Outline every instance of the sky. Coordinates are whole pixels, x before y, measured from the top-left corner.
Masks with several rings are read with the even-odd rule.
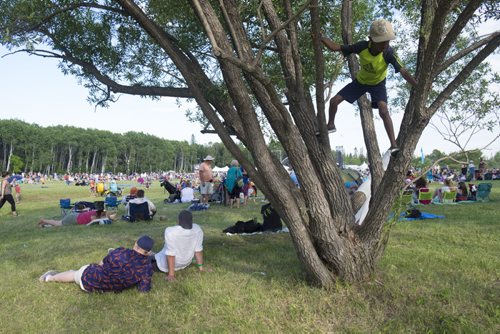
[[[87,90],[79,84],[76,77],[63,75],[55,60],[42,58],[21,53],[5,56],[8,51],[0,45],[0,119],[18,119],[45,127],[55,125],[69,125],[77,127],[106,130],[116,133],[124,133],[128,131],[144,132],[165,139],[190,141],[193,134],[197,143],[221,142],[216,134],[200,134],[201,124],[189,122],[185,116],[186,109],[194,109],[194,104],[185,102],[179,107],[175,98],[163,98],[159,101],[133,96],[122,95],[116,103],[112,103],[109,108],[96,108],[87,102]],[[339,107],[336,119],[337,132],[329,135],[332,149],[341,145],[346,153],[354,153],[355,148],[365,151],[360,118],[356,114],[354,108],[345,101]],[[443,140],[441,136],[428,126],[417,145],[415,155],[420,156],[421,149],[427,155],[435,149],[449,153],[457,150],[456,146]],[[381,120],[377,115],[375,122],[376,130],[381,151],[387,149],[390,145]],[[467,148],[481,148],[494,137],[491,133],[484,132],[477,135]],[[500,150],[500,139],[483,152],[486,157],[490,157]],[[402,113],[393,113],[392,118],[397,135],[402,117]],[[500,73],[500,54],[492,57],[491,64],[496,71]],[[491,31],[500,29],[497,21],[496,26],[488,27]],[[335,89],[340,89],[344,83],[340,83]],[[500,133],[500,127],[496,128],[495,133]],[[405,80],[397,76],[398,80]]]

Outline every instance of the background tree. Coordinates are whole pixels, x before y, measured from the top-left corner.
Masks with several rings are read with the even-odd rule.
[[[356,282],[369,279],[387,242],[387,216],[402,184],[418,140],[431,118],[487,57],[497,49],[500,39],[498,32],[466,50],[469,60],[460,65],[455,76],[447,79],[441,74],[460,59],[454,48],[464,29],[478,15],[488,19],[498,19],[498,12],[483,11],[492,1],[447,1],[425,0],[410,3],[418,9],[414,11],[418,45],[415,57],[415,75],[419,85],[411,90],[397,140],[402,150],[396,159],[392,159],[384,172],[368,99],[359,100],[360,113],[371,172],[372,196],[368,213],[361,225],[357,225],[354,216],[356,210],[344,188],[340,172],[333,159],[327,134],[324,109],[325,61],[320,41],[321,29],[330,26],[341,27],[343,42],[355,41],[354,28],[364,36],[376,9],[373,2],[356,2],[357,10],[352,10],[353,1],[343,1],[340,9],[333,1],[237,1],[233,0],[149,1],[122,0],[99,2],[88,2],[45,0],[34,3],[17,0],[9,0],[0,10],[3,43],[9,47],[19,47],[32,54],[60,59],[63,71],[78,76],[90,92],[91,100],[104,106],[119,93],[153,96],[170,96],[192,98],[232,155],[238,159],[287,224],[298,255],[312,283],[331,288],[337,279]],[[278,160],[266,145],[261,124],[263,116],[283,147],[298,177],[301,189],[295,187]],[[356,58],[349,57],[350,74],[354,75],[357,69]],[[395,9],[406,9],[407,1],[394,1]],[[253,159],[248,159],[240,143],[246,148]],[[433,87],[438,87],[438,94],[431,94]],[[363,20],[354,14],[365,13]],[[314,135],[319,125],[320,137]]]

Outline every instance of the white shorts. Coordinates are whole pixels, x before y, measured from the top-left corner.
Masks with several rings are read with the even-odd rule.
[[[202,182],[200,186],[200,194],[203,195],[211,195],[213,192],[213,183],[209,182]]]
[[[79,285],[83,291],[86,291],[81,280],[82,275],[85,270],[89,265],[83,265],[79,270],[75,271],[74,278],[75,283]]]

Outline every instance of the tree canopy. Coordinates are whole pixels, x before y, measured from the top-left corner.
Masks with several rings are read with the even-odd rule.
[[[0,139],[2,170],[11,170],[15,172],[40,172],[50,174],[55,172],[59,173],[74,172],[97,173],[110,172],[117,173],[152,172],[172,170],[192,173],[194,165],[199,163],[208,154],[214,156],[219,164],[228,164],[232,158],[231,154],[219,143],[208,145],[200,145],[193,142],[167,140],[139,132],[128,132],[124,134],[117,134],[107,131],[92,129],[84,129],[71,126],[53,126],[44,128],[34,124],[30,124],[16,120],[0,120]]]

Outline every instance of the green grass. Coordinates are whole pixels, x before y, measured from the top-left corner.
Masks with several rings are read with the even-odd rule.
[[[378,267],[373,281],[358,285],[339,284],[334,291],[326,291],[308,286],[289,235],[285,234],[228,237],[220,231],[241,219],[260,218],[260,202],[238,210],[215,205],[205,212],[194,212],[194,219],[205,231],[205,260],[215,270],[211,273],[199,273],[193,266],[177,273],[177,282],[164,281],[164,274],[154,274],[152,292],[143,295],[133,289],[117,294],[89,294],[82,292],[76,284],[38,283],[38,277],[48,269],[62,270],[77,269],[84,264],[100,261],[108,248],[121,245],[130,247],[139,235],[147,233],[156,240],[155,251],[162,248],[164,227],[175,224],[178,211],[188,205],[166,205],[162,202],[166,195],[156,182],[146,195],[158,205],[158,215],[168,216],[168,220],[132,224],[120,221],[104,226],[75,226],[41,229],[34,226],[41,217],[60,217],[59,198],[69,197],[73,200],[90,200],[87,187],[66,186],[59,183],[49,183],[45,189],[38,185],[23,185],[23,201],[18,206],[19,217],[10,217],[8,205],[0,210],[0,270],[0,333],[47,333],[102,332],[114,333],[197,332],[335,332],[362,333],[366,332],[443,333],[499,333],[500,311],[499,255],[500,251],[500,182],[495,182],[493,187],[492,202],[482,203],[418,207],[424,211],[446,215],[445,219],[397,223],[393,228],[386,252]]]

